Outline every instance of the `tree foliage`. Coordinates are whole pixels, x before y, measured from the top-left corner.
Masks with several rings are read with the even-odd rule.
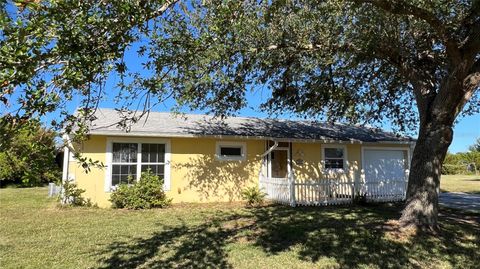
[[[480,152],[480,137],[479,137],[474,144],[469,147],[469,150],[472,151]]]
[[[456,153],[457,154],[448,153],[444,161],[442,168],[442,174],[465,174],[472,173],[476,174],[480,169],[480,149],[479,145],[480,139],[477,139],[475,143],[469,147],[469,151]]]
[[[44,184],[48,182],[59,181],[61,176],[59,167],[55,162],[55,157],[58,151],[55,144],[55,133],[46,129],[37,121],[27,121],[15,128],[4,118],[0,118],[0,181],[1,185],[14,184],[18,184],[24,186],[32,186]]]
[[[438,192],[440,170],[453,136],[453,125],[459,114],[477,113],[480,108],[480,0],[327,0],[226,1],[222,0],[192,1],[85,1],[61,0],[55,1],[22,1],[18,8],[7,1],[1,1],[0,38],[0,99],[8,106],[13,118],[28,118],[53,111],[75,96],[81,96],[81,108],[75,117],[63,110],[63,122],[52,122],[69,132],[85,133],[96,106],[103,97],[116,95],[120,112],[143,104],[143,113],[127,112],[119,125],[127,129],[129,121],[136,121],[156,104],[171,98],[176,101],[176,109],[185,107],[205,110],[220,116],[230,115],[247,105],[246,92],[264,90],[268,93],[260,109],[273,113],[289,111],[309,117],[354,123],[380,124],[388,120],[400,131],[418,129],[418,138],[412,159],[406,206],[401,222],[436,226],[438,211]],[[125,55],[132,50],[143,66],[140,72],[125,61]],[[112,76],[118,78],[115,90],[105,88],[105,81]],[[14,96],[18,97],[16,105],[11,102]]]
[[[419,97],[413,90],[420,83],[427,83],[431,86],[430,95],[438,94],[441,84],[446,82],[450,63],[455,60],[454,44],[470,54],[471,71],[478,69],[478,45],[476,41],[478,25],[478,1],[390,1],[240,1],[67,1],[32,2],[15,11],[8,2],[3,2],[1,25],[3,29],[0,41],[2,56],[0,64],[3,101],[8,105],[11,96],[16,92],[20,95],[18,111],[20,115],[43,114],[57,109],[74,96],[83,96],[81,107],[87,108],[82,117],[89,118],[88,110],[96,107],[97,102],[113,91],[103,86],[109,76],[119,76],[119,108],[132,107],[133,103],[140,102],[147,109],[169,97],[176,99],[177,108],[184,107],[207,110],[218,115],[229,115],[246,106],[245,94],[249,91],[268,90],[270,96],[261,107],[270,112],[292,111],[310,117],[375,124],[389,119],[401,130],[414,130],[418,125],[417,106],[411,100]],[[130,69],[124,58],[126,51],[135,44],[139,59],[144,59],[142,72]],[[477,112],[479,105],[478,94],[473,94],[466,108],[456,108],[455,113]],[[71,123],[78,121],[64,111],[63,118]],[[131,120],[138,120],[138,115],[125,115]]]

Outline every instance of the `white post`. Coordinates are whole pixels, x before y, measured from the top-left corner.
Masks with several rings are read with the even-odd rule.
[[[367,195],[368,187],[366,185],[366,178],[364,169],[361,169],[360,173],[360,184],[361,188],[359,188],[359,193],[361,193],[363,195]]]
[[[404,189],[403,194],[403,200],[407,199],[406,198],[406,194],[408,189],[408,183],[410,171],[409,169],[406,169],[405,172]]]
[[[290,204],[293,208],[294,207],[296,206],[295,191],[295,179],[294,179],[292,171],[291,170],[289,174],[289,178],[290,196]]]
[[[64,148],[63,169],[62,170],[62,182],[66,182],[68,180],[69,168],[69,161],[70,152],[68,147],[66,145]]]

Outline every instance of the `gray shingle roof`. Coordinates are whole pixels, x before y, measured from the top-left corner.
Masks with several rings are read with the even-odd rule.
[[[340,124],[331,124],[314,121],[302,121],[275,119],[265,119],[249,117],[231,117],[221,120],[208,115],[185,114],[179,115],[162,112],[150,112],[147,121],[143,118],[130,126],[128,132],[117,125],[122,118],[120,113],[112,109],[98,109],[95,114],[96,119],[91,124],[90,134],[114,135],[159,136],[185,137],[190,136],[229,136],[240,137],[302,140],[345,141],[380,142],[412,142],[411,138],[398,136],[392,133],[372,128]]]

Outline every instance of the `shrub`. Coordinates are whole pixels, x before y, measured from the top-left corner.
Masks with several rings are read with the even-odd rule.
[[[86,206],[88,207],[92,206],[90,199],[85,199],[82,195],[85,191],[85,190],[78,188],[76,184],[72,182],[69,181],[65,181],[62,185],[62,189],[59,195],[59,199],[62,205],[79,206]]]
[[[110,198],[113,208],[141,209],[158,208],[162,208],[170,205],[172,199],[168,199],[163,189],[163,180],[149,171],[142,173],[141,177],[139,181],[129,185],[127,184],[120,184],[112,194]]]
[[[266,193],[262,192],[257,186],[254,187],[249,187],[244,189],[241,194],[243,199],[246,200],[247,206],[252,206],[264,204],[263,203],[266,196]]]

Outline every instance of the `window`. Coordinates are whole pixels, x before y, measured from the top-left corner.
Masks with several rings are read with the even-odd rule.
[[[245,143],[237,142],[218,142],[217,145],[217,159],[222,160],[244,160],[246,155],[246,147]]]
[[[111,187],[123,183],[129,184],[140,178],[141,173],[149,170],[154,174],[165,180],[166,168],[166,144],[152,143],[121,143],[113,142],[111,145],[111,178],[106,179],[110,182],[107,187],[108,191]]]
[[[323,147],[324,164],[324,168],[327,169],[344,169],[345,157],[345,148],[343,147],[325,147],[324,149]]]
[[[154,174],[158,176],[163,179],[164,178],[165,160],[165,144],[142,144],[142,151],[141,172],[145,172],[149,170]]]
[[[136,180],[137,158],[137,151],[138,147],[136,143],[114,143],[112,147],[112,151],[113,155],[112,160],[112,187],[121,183],[125,183],[129,184],[132,180]]]
[[[221,146],[220,149],[220,155],[224,157],[241,157],[242,155],[242,147],[235,147]]]

